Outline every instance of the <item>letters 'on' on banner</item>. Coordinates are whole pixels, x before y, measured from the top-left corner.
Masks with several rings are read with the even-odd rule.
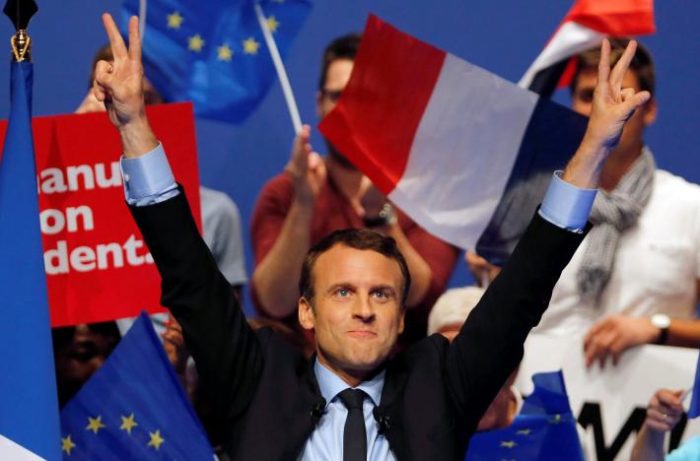
[[[41,227],[52,327],[102,321],[138,315],[139,311],[160,312],[160,276],[126,205],[119,163],[121,148],[119,136],[105,113],[36,117],[33,121]],[[195,132],[191,103],[151,106],[147,110],[151,125],[161,143],[167,148],[168,158],[177,181],[184,186],[197,223],[201,228]],[[0,123],[0,141],[4,138],[7,122]]]

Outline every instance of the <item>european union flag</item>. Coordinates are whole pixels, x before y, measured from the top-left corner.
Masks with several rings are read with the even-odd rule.
[[[148,4],[143,51],[145,74],[167,102],[193,100],[196,116],[236,123],[243,121],[264,97],[275,78],[275,70],[254,10],[255,0],[150,0]],[[258,0],[265,15],[267,27],[271,31],[281,55],[285,56],[308,14],[311,5],[309,0]],[[125,32],[128,16],[139,14],[139,0],[125,0],[123,30]]]
[[[30,61],[11,63],[11,109],[0,166],[0,283],[0,459],[40,459],[28,452],[52,461],[60,459],[58,407],[50,330],[48,303],[39,218],[39,212],[31,121],[33,66]]]
[[[506,428],[478,433],[473,436],[465,460],[470,461],[514,460],[529,461],[557,461],[562,460],[583,461],[583,454],[576,427],[576,420],[570,408],[562,374],[557,372],[533,374],[534,393],[526,399],[520,414],[516,417],[512,425]]]
[[[61,444],[65,460],[161,460],[213,460],[214,454],[203,429],[189,402],[147,316],[142,314],[117,346],[104,364],[64,408],[61,413]]]

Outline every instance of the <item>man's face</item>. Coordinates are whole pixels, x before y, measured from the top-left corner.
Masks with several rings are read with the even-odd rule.
[[[644,129],[655,121],[656,115],[656,106],[654,98],[638,109],[626,123],[620,141],[619,150],[635,149],[641,149]],[[579,74],[577,82],[572,95],[572,109],[580,114],[586,116],[590,116],[592,107],[593,95],[597,81],[597,71],[593,69],[585,69]],[[636,91],[640,91],[640,87],[638,79],[636,75],[633,71],[628,71],[623,78],[622,88],[632,88]]]
[[[403,279],[399,264],[394,260],[371,250],[358,250],[339,244],[319,256],[313,267],[314,296],[312,300],[301,299],[299,303],[299,321],[304,328],[315,330],[316,345],[319,361],[342,378],[364,379],[380,366],[387,359],[404,327],[404,314],[401,302]]]
[[[324,85],[317,95],[317,112],[320,119],[322,119],[333,109],[350,79],[353,67],[353,61],[349,59],[335,59],[328,67]]]
[[[323,89],[317,93],[317,113],[320,119],[322,119],[333,110],[348,82],[353,68],[353,61],[349,59],[338,59],[331,62],[327,70],[325,83]],[[326,139],[328,153],[338,161],[342,165],[347,168],[352,169],[356,168]]]

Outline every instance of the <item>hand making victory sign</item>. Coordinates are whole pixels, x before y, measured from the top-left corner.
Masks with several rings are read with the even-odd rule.
[[[648,91],[635,92],[633,88],[622,88],[622,81],[636,52],[637,44],[634,40],[630,41],[625,51],[612,70],[610,68],[610,43],[604,38],[601,48],[601,56],[598,69],[598,82],[594,93],[591,113],[586,132],[577,153],[571,161],[564,172],[563,179],[579,187],[597,187],[601,170],[607,157],[619,141],[625,122],[629,119],[636,109],[645,103],[652,97]],[[581,158],[593,158],[599,161],[581,164]],[[593,170],[586,166],[596,166]]]
[[[129,21],[129,47],[127,48],[111,15],[104,13],[102,19],[108,37],[114,58],[113,62],[99,61],[96,66],[92,92],[96,99],[104,102],[111,121],[118,128],[124,147],[124,156],[129,157],[136,157],[144,154],[156,147],[158,143],[147,121],[143,94],[144,76],[141,58],[141,45],[138,27],[138,17],[132,16]]]

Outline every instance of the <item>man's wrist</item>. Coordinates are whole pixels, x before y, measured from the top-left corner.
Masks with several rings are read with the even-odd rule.
[[[124,156],[128,158],[132,158],[139,157],[151,151],[158,146],[158,141],[153,132],[145,115],[143,114],[118,127],[122,143]]]
[[[669,331],[671,320],[669,316],[664,314],[655,314],[650,318],[650,322],[655,332],[653,344],[661,345],[665,345],[668,340]]]
[[[363,220],[364,226],[371,229],[384,228],[389,228],[397,224],[398,219],[395,211],[392,205],[389,202],[385,203],[376,216],[365,216]]]

